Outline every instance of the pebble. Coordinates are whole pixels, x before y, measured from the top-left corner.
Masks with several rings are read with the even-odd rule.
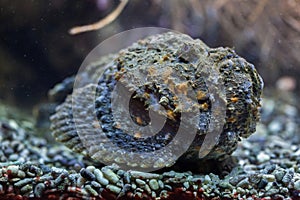
[[[161,175],[153,173],[149,173],[137,171],[131,171],[129,172],[131,176],[131,177],[135,178],[136,180],[136,178],[145,179],[156,179],[160,178]]]
[[[154,199],[158,196],[156,194],[153,190],[151,193],[151,197]]]
[[[26,176],[25,172],[21,170],[18,170],[18,172],[17,177],[21,178],[25,178]]]
[[[282,181],[283,178],[285,174],[285,172],[282,168],[281,170],[277,169],[279,170],[275,170],[274,175],[275,173],[275,177],[277,181]]]
[[[274,188],[267,190],[267,192],[263,195],[270,196],[280,193],[279,192],[279,190]]]
[[[220,181],[219,185],[221,188],[228,189],[233,189],[233,187],[228,181],[224,180],[225,181]]]
[[[136,191],[143,193],[144,191],[144,189],[140,188],[136,188]]]
[[[35,175],[35,176],[39,176],[42,175],[42,170],[38,167],[34,165],[32,165],[29,167],[29,171]],[[66,173],[67,173],[67,171],[63,171]]]
[[[134,191],[137,187],[138,186],[134,183],[133,184],[132,182],[131,187]]]
[[[34,191],[35,197],[41,198],[40,197],[42,196],[45,189],[45,184],[43,183],[39,183],[34,187]]]
[[[125,184],[123,187],[121,192],[120,195],[123,194],[124,195],[132,189],[130,184]]]
[[[274,175],[270,174],[263,174],[262,177],[263,178],[267,180],[269,182],[274,182],[276,180]]]
[[[203,183],[206,184],[207,184],[211,183],[211,179],[209,175],[205,175]]]
[[[280,188],[280,193],[284,194],[288,194],[289,193],[289,189],[285,187],[281,187],[283,188]]]
[[[32,183],[33,179],[34,178],[26,178],[24,179],[23,179],[15,183],[14,182],[14,186],[18,187],[22,187],[30,183]]]
[[[169,191],[172,191],[172,187],[170,185],[166,185],[166,183],[164,188]]]
[[[156,179],[151,179],[149,182],[149,186],[152,188],[150,189],[157,190],[159,189],[159,185]]]
[[[41,176],[37,179],[39,179],[39,181],[43,182],[47,180],[49,180],[53,178],[50,174],[46,174],[42,176]]]
[[[152,191],[151,190],[148,184],[145,184],[143,187],[148,194],[150,195]]]
[[[183,185],[187,190],[190,186],[189,182],[184,182]]]
[[[296,190],[300,190],[300,180],[296,180],[298,181],[294,182],[294,187]]]
[[[65,179],[68,175],[67,173],[63,173],[61,174],[54,180],[54,184],[56,185],[60,185]]]
[[[101,188],[101,184],[95,181],[92,181],[91,184],[94,188]]]
[[[265,188],[265,187],[268,183],[268,181],[264,179],[260,179],[262,180],[258,183],[257,187],[261,189],[264,188]]]
[[[241,194],[241,195],[245,194],[245,190],[243,188],[239,187],[237,187],[237,192]]]
[[[257,156],[257,160],[259,163],[263,163],[270,160],[270,156],[267,154],[263,152],[260,152]]]
[[[242,179],[246,178],[246,175],[239,175],[237,176],[232,177],[229,179],[229,183],[234,186],[236,186]]]
[[[143,186],[147,183],[146,182],[140,179],[137,179],[135,180],[138,185]]]
[[[102,170],[104,177],[112,183],[114,184],[118,182],[119,180],[119,178],[117,174],[116,174],[110,169],[106,167],[103,167]]]
[[[248,188],[249,184],[249,180],[250,179],[246,178],[242,180],[235,186],[243,188]]]
[[[292,170],[288,170],[284,176],[283,175],[282,181],[286,186],[291,182],[293,177],[294,173]]]
[[[135,198],[138,199],[142,199],[142,192],[137,191],[135,194]]]
[[[271,132],[275,132],[275,133],[279,132],[282,128],[282,124],[280,122],[273,120],[275,121],[273,121],[269,124],[268,128]]]
[[[166,190],[162,190],[160,193],[160,197],[163,198],[167,198],[168,196],[168,191]]]
[[[32,191],[33,188],[32,185],[29,184],[24,186],[20,189],[21,194],[25,194]]]
[[[111,185],[110,184],[106,186],[107,189],[116,194],[119,194],[121,192],[121,188],[113,185]]]
[[[270,164],[272,165],[265,165],[267,166],[263,169],[262,173],[266,174],[270,174],[271,173],[276,169],[276,165],[274,164]]]
[[[164,188],[164,183],[160,180],[158,180],[158,184],[161,190],[162,189]]]
[[[80,171],[81,176],[86,179],[90,181],[96,180],[95,179],[96,177],[95,176],[92,172],[84,168],[83,167]]]
[[[257,173],[253,173],[255,174],[251,174],[249,177],[249,181],[255,185],[257,185],[261,180],[261,175]]]
[[[7,172],[10,171],[11,176],[16,177],[18,174],[19,170],[19,166],[13,165],[9,166],[8,165]]]
[[[92,188],[91,185],[85,185],[85,190],[90,194],[93,196],[98,196],[99,195],[97,191]]]
[[[96,168],[94,167],[96,166],[87,166],[86,169],[88,171],[92,173],[93,173]]]
[[[76,186],[79,187],[80,187],[84,185],[86,181],[86,179],[81,176],[77,179]]]
[[[265,190],[267,191],[269,190],[273,187],[273,183],[271,182],[270,182],[265,186]]]
[[[100,184],[105,186],[109,184],[109,181],[105,178],[104,178],[103,174],[99,169],[95,169],[94,172],[96,179]]]

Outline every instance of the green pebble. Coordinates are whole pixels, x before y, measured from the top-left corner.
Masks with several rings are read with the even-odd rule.
[[[164,187],[164,183],[160,180],[158,180],[158,184],[161,189],[165,188]]]
[[[131,171],[130,174],[133,178],[137,178],[148,179],[158,179],[161,175],[153,173],[149,173],[137,171]]]
[[[109,184],[109,181],[105,178],[104,178],[103,174],[99,169],[95,169],[94,171],[94,175],[95,175],[97,181],[102,185],[104,185],[104,186]]]
[[[121,188],[117,187],[118,186],[110,185],[110,184],[106,186],[106,190],[107,189],[116,194],[119,194],[121,192]]]
[[[20,190],[21,193],[24,194],[29,192],[33,189],[32,185],[28,185],[30,184],[23,186]]]
[[[146,182],[140,179],[136,179],[136,183],[141,186],[143,186],[147,183]]]
[[[96,190],[95,190],[90,186],[92,185],[86,185],[85,188],[87,192],[93,196],[98,196],[99,195]]]
[[[31,178],[26,178],[24,179],[19,181],[14,184],[14,186],[18,187],[22,187],[32,182],[33,179]]]
[[[18,176],[20,178],[25,178],[26,176],[25,172],[21,170],[19,170],[18,173],[17,177]]]
[[[105,167],[101,169],[103,170],[102,171],[105,178],[106,178],[112,183],[116,184],[119,180],[119,177],[110,169]]]
[[[144,187],[145,191],[149,194],[151,194],[152,191],[151,190],[149,186],[150,185],[145,184],[147,185],[144,185]]]
[[[152,179],[149,181],[149,186],[152,188],[150,189],[157,190],[159,189],[159,185],[157,181],[158,180]]]

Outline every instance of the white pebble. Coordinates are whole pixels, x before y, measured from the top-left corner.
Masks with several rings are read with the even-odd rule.
[[[294,185],[294,189],[299,190],[300,190],[300,180],[299,180],[295,182]]]
[[[261,152],[257,155],[257,159],[259,163],[263,163],[270,160],[270,156],[267,154],[263,152]]]

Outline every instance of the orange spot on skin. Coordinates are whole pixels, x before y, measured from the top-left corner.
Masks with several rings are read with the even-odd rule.
[[[201,104],[201,108],[204,110],[208,110],[209,106],[208,103],[204,102],[206,103]]]
[[[228,117],[228,122],[234,123],[235,121],[236,123],[236,118],[232,117],[230,117],[229,119]]]
[[[117,72],[115,72],[114,77],[117,81],[118,80],[121,78],[121,73]]]
[[[176,116],[174,112],[170,110],[167,110],[167,117],[170,119],[175,121],[175,116]]]
[[[186,108],[186,106],[185,106],[181,103],[175,102],[179,99],[178,98],[176,95],[175,97],[173,97],[174,102],[175,100],[174,104],[175,108],[173,111],[174,113],[178,113],[182,112],[184,108]]]
[[[176,89],[179,93],[183,93],[181,94],[187,95],[188,83],[186,82],[182,83],[181,83],[177,85],[176,84]]]
[[[142,125],[143,122],[141,117],[136,117],[136,122],[140,125]]]
[[[199,151],[201,146],[196,146],[194,147],[195,151]]]
[[[237,97],[233,97],[229,99],[234,103],[235,103],[240,99]]]
[[[135,138],[141,138],[141,136],[142,136],[140,132],[136,132],[134,135]]]
[[[256,107],[253,111],[253,113],[256,117],[257,116],[259,115],[259,111]]]
[[[125,72],[125,68],[123,66],[120,70],[121,72]]]
[[[143,96],[145,97],[143,98],[149,99],[150,98],[150,94],[146,92],[145,92]]]
[[[197,100],[202,100],[206,98],[206,93],[205,93],[201,91],[197,91]]]
[[[168,54],[163,56],[163,61],[165,61],[169,60],[169,55]]]

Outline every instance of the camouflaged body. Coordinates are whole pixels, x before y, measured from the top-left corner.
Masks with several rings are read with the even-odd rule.
[[[66,98],[65,102],[58,106],[55,114],[51,117],[53,134],[57,141],[62,142],[71,149],[89,156],[99,162],[104,155],[112,154],[109,158],[118,164],[127,159],[123,155],[116,153],[114,147],[104,144],[102,148],[95,147],[87,149],[86,144],[91,140],[91,146],[95,145],[94,141],[102,138],[92,136],[104,132],[121,147],[130,151],[149,151],[161,148],[168,144],[176,133],[176,128],[180,120],[180,115],[184,112],[194,112],[199,113],[199,124],[186,123],[186,126],[197,126],[197,134],[186,152],[179,158],[178,162],[201,162],[207,160],[222,160],[229,156],[237,147],[239,141],[255,132],[256,124],[259,119],[259,112],[263,82],[253,65],[240,57],[231,48],[210,48],[200,40],[195,40],[184,34],[170,32],[162,34],[154,35],[137,42],[115,54],[102,57],[99,61],[89,65],[83,73],[78,75],[82,79],[86,79],[87,83],[73,90],[73,95],[77,95],[76,102],[72,101],[71,94]],[[148,140],[143,140],[137,135],[130,136],[119,130],[125,127],[118,127],[111,115],[110,94],[118,81],[129,91],[135,91],[133,105],[143,104],[147,108],[154,107],[156,102],[165,108],[167,114],[157,113],[166,117],[166,130]],[[220,98],[224,103],[226,112],[222,131],[214,145],[207,155],[199,160],[198,154],[207,132],[211,120],[215,118],[211,110],[213,104],[208,84],[211,82],[222,85],[224,90],[220,90]],[[79,137],[74,123],[73,114],[73,108],[77,110],[91,110],[95,108],[99,124],[91,124],[88,119],[89,111],[82,112],[82,118],[87,119],[87,123],[83,123],[82,127],[88,134],[83,138]],[[139,107],[132,108],[130,114],[136,123],[143,126],[149,124],[149,118],[145,110]],[[183,106],[177,101],[175,93],[187,94],[187,87],[191,87],[195,95],[194,101],[186,101]],[[96,91],[95,104],[88,105],[86,98],[93,98],[87,94],[91,89]],[[151,78],[145,81],[144,74]],[[210,73],[207,68],[218,73]],[[99,84],[90,84],[90,80]],[[144,163],[145,168],[152,167]],[[157,155],[163,159],[165,155]],[[124,129],[130,130],[130,125]],[[163,137],[163,134],[168,134],[168,137]],[[140,163],[130,163],[135,166]],[[85,145],[81,140],[85,139]]]

